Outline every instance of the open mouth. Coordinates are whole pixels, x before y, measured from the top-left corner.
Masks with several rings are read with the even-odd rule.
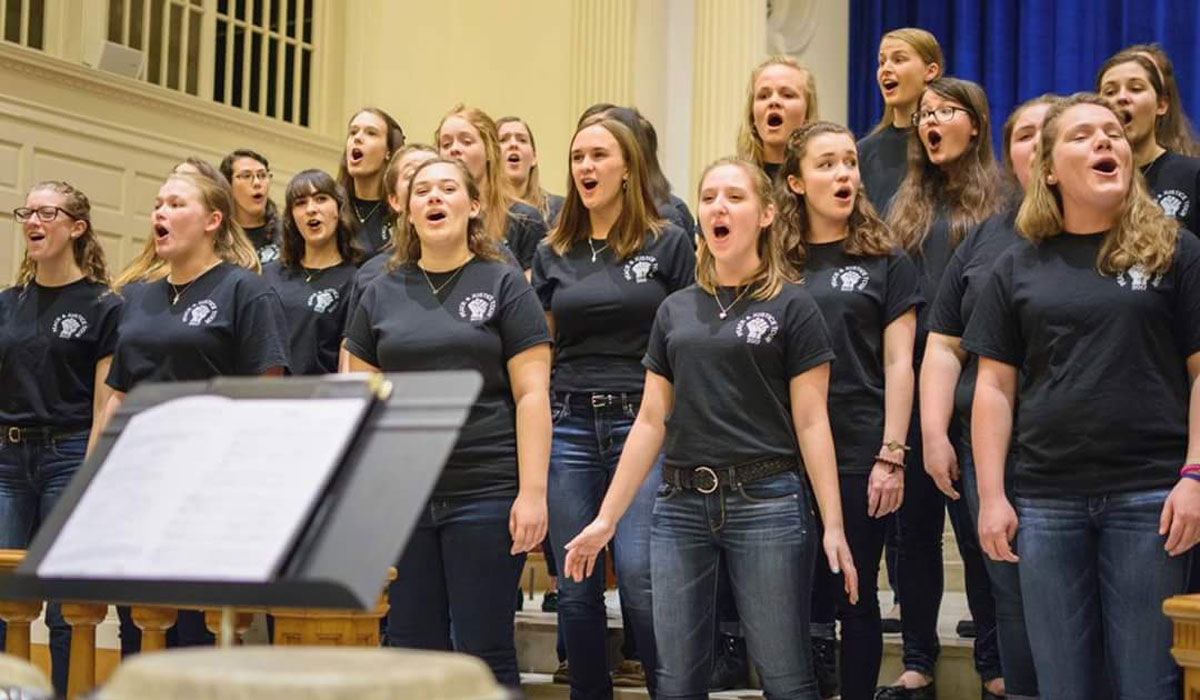
[[[886,78],[880,83],[885,91],[890,92],[898,87],[899,81],[892,78]]]
[[[715,224],[712,229],[712,234],[715,239],[720,240],[728,236],[730,232],[730,227],[726,224]]]
[[[1117,113],[1122,122],[1123,125],[1128,126],[1132,122],[1134,117],[1131,111],[1126,109],[1117,110]]]
[[[506,159],[508,163],[516,164],[520,162],[520,154],[515,152],[508,154]]]
[[[927,142],[931,150],[936,150],[942,141],[943,137],[938,130],[932,130],[927,133]]]
[[[426,215],[426,219],[428,222],[435,223],[442,221],[447,217],[446,213],[442,211],[431,211]]]
[[[364,154],[361,148],[352,148],[350,152],[350,160],[357,163],[363,159]]]
[[[838,188],[834,193],[835,198],[841,201],[851,201],[854,192],[853,188],[847,185],[845,185]]]
[[[1099,159],[1092,164],[1092,169],[1097,172],[1106,175],[1114,174],[1118,169],[1119,165],[1116,159],[1110,156],[1106,156]]]
[[[586,178],[581,181],[581,183],[585,191],[591,192],[593,190],[598,186],[598,180],[589,178]]]
[[[306,222],[306,226],[313,231],[318,231],[322,225],[322,220],[315,218],[314,219],[310,219]]]
[[[166,237],[170,232],[163,224],[157,224],[154,226],[154,230],[156,237],[160,239]]]
[[[772,113],[767,116],[766,122],[769,127],[776,128],[782,126],[784,122],[784,119],[782,115],[777,113]]]
[[[256,202],[261,202],[266,199],[266,194],[263,192],[257,192],[252,195],[252,199]]]

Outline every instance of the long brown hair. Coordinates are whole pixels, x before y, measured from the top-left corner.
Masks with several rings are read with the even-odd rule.
[[[773,225],[760,229],[757,245],[760,265],[747,284],[755,289],[749,296],[756,300],[769,300],[777,296],[789,278],[789,271],[783,257],[781,238]],[[741,169],[749,179],[762,211],[775,207],[772,195],[772,182],[760,167],[750,160],[739,157],[725,157],[710,164],[701,172],[697,192],[698,196],[702,193],[705,180],[709,173],[718,167],[733,166]],[[719,285],[717,279],[715,258],[709,249],[704,235],[699,235],[698,239],[696,273],[696,284],[707,293],[715,296]]]
[[[1163,273],[1171,266],[1179,233],[1179,223],[1166,215],[1150,195],[1140,173],[1134,172],[1116,225],[1104,234],[1096,264],[1097,270],[1103,274],[1118,274],[1139,263],[1149,274]],[[1092,93],[1077,93],[1052,105],[1046,116],[1031,172],[1030,183],[1016,220],[1016,229],[1025,237],[1036,244],[1061,234],[1064,226],[1063,202],[1057,185],[1047,183],[1053,164],[1053,150],[1059,134],[1059,122],[1066,110],[1079,105],[1096,105],[1113,112],[1106,100]]]
[[[937,39],[933,34],[923,29],[912,27],[906,27],[889,31],[881,37],[880,42],[889,38],[901,41],[908,45],[925,65],[936,64],[938,68],[935,80],[940,78],[944,75],[945,65],[944,55]],[[881,120],[873,129],[871,133],[877,133],[892,126],[895,118],[895,111],[893,107],[885,104]]]
[[[907,173],[889,209],[887,221],[899,245],[910,253],[919,254],[940,209],[948,210],[950,247],[956,247],[970,229],[1001,209],[1002,203],[999,193],[999,175],[992,151],[989,110],[986,95],[979,85],[970,81],[943,77],[930,82],[922,96],[932,93],[963,105],[977,133],[950,169],[937,166],[930,161],[919,135],[919,129],[913,129],[909,136]]]
[[[279,262],[285,268],[300,269],[306,249],[306,243],[295,220],[293,209],[298,198],[322,194],[332,197],[336,201],[338,217],[335,239],[337,250],[343,262],[357,264],[364,255],[357,243],[347,194],[330,175],[320,169],[308,169],[300,172],[293,177],[286,188],[285,197],[286,216],[284,220]]]
[[[850,143],[854,145],[854,135],[846,127],[827,121],[807,123],[794,131],[789,137],[775,189],[775,197],[779,210],[774,225],[781,239],[784,258],[790,269],[789,273],[794,280],[803,279],[806,266],[806,240],[810,228],[805,197],[792,191],[787,182],[789,177],[802,178],[802,162],[812,139],[825,134],[842,134],[849,138]],[[860,182],[847,224],[848,234],[842,243],[842,249],[851,256],[886,256],[892,248],[890,231],[871,205]]]
[[[539,166],[535,163],[531,168],[523,191],[513,192],[515,196],[534,207],[546,218],[549,210],[549,204],[548,193],[540,186]],[[531,149],[536,157],[537,153],[536,142],[532,131],[527,122],[517,116],[506,116],[496,120],[497,130],[506,124],[513,123],[519,123],[524,127],[529,139]]]
[[[347,130],[354,119],[363,113],[369,113],[381,119],[385,125],[385,141],[388,153],[384,158],[385,166],[389,157],[405,144],[405,135],[403,130],[395,119],[385,111],[376,107],[367,106],[356,110],[347,121]],[[340,157],[337,178],[338,183],[350,197],[357,197],[354,182],[348,170],[345,142],[343,144],[342,153]],[[382,169],[379,177],[382,177]]]
[[[407,263],[420,261],[421,255],[421,242],[415,226],[407,216],[397,229],[394,249],[387,263],[387,269],[392,272]],[[502,260],[498,245],[488,232],[482,221],[482,207],[479,215],[468,220],[466,239],[468,248],[476,257],[490,261],[498,261]],[[462,179],[469,201],[480,203],[480,192],[477,184],[463,163],[453,159],[438,157],[420,164],[414,171],[409,182],[408,199],[405,203],[406,211],[410,209],[412,193],[412,183],[424,169],[437,164],[448,164],[454,166]]]
[[[509,210],[517,198],[502,171],[498,131],[495,121],[485,112],[477,108],[458,104],[443,117],[434,133],[434,140],[440,151],[440,132],[447,119],[456,116],[466,121],[477,130],[485,151],[485,183],[476,183],[477,188],[485,191],[481,203],[481,212],[487,232],[496,242],[505,241],[508,223]]]
[[[229,188],[207,177],[188,174],[175,173],[166,178],[182,180],[197,190],[202,204],[207,210],[221,214],[220,224],[214,233],[213,244],[214,253],[222,260],[231,264],[249,269],[257,273],[262,270],[257,253],[242,228],[232,217],[232,196]],[[132,282],[158,279],[166,275],[169,267],[155,256],[148,258],[143,254],[133,261],[120,275],[113,286],[118,289]]]
[[[625,260],[644,248],[647,235],[657,236],[665,224],[658,218],[655,201],[648,185],[647,167],[633,132],[621,122],[611,117],[605,116],[584,121],[572,137],[572,142],[582,130],[595,126],[603,128],[611,134],[619,146],[628,174],[621,195],[621,212],[608,235],[608,245],[618,259]],[[563,256],[573,246],[587,240],[591,234],[590,215],[579,194],[574,177],[569,177],[563,206],[557,225],[547,236],[547,242],[556,255]],[[572,157],[568,152],[568,169]]]
[[[1172,62],[1165,50],[1157,43],[1131,45],[1114,55],[1105,65],[1109,67],[1125,61],[1131,56],[1139,56],[1147,58],[1152,64],[1158,75],[1162,90],[1157,94],[1168,102],[1168,112],[1156,121],[1156,140],[1159,145],[1173,152],[1195,157],[1200,155],[1200,146],[1195,129],[1183,108]],[[1097,77],[1098,81],[1107,68],[1102,68]]]
[[[755,90],[755,83],[765,69],[775,65],[783,65],[794,69],[800,73],[806,102],[805,123],[818,119],[818,110],[817,93],[814,74],[805,66],[790,56],[784,55],[775,55],[762,62],[751,72],[747,87],[746,100],[738,136],[738,155],[760,166],[764,163],[764,147],[762,138],[758,133],[754,121],[753,110]]]
[[[1007,118],[1002,128],[1002,148],[1003,178],[1006,184],[1006,194],[1018,204],[1023,195],[1023,191],[1014,171],[1014,167],[1011,155],[1012,139],[1016,124],[1023,112],[1029,108],[1040,105],[1052,105],[1063,98],[1057,94],[1045,93],[1024,102],[1014,108]]]
[[[108,285],[110,281],[103,250],[93,229],[90,217],[90,202],[84,193],[65,181],[48,180],[37,183],[29,189],[29,193],[42,190],[52,191],[62,197],[61,208],[77,221],[83,221],[86,226],[85,231],[72,241],[72,252],[74,261],[86,279],[92,282]],[[19,269],[15,285],[23,287],[35,278],[38,264],[30,259],[26,251]]]
[[[259,162],[270,175],[270,166],[266,157],[250,149],[244,148],[234,150],[223,158],[218,167],[222,176],[232,185],[234,177],[233,166],[238,159],[247,158]],[[270,188],[270,183],[268,179],[266,201],[264,215],[264,225],[268,232],[269,239],[274,242],[278,242],[283,230],[283,217],[273,199],[269,196]]]

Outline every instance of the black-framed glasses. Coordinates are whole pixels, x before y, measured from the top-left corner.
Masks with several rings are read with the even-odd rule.
[[[57,206],[42,206],[44,207],[33,208],[21,207],[13,210],[13,214],[17,221],[21,223],[27,222],[36,214],[40,221],[47,223],[54,221],[60,212],[75,220],[79,218],[70,212]]]
[[[935,124],[946,124],[954,118],[956,112],[962,112],[969,115],[970,111],[964,108],[950,105],[945,105],[932,110],[919,110],[912,115],[912,125],[919,127],[932,119]]]
[[[240,181],[253,183],[254,181],[261,180],[265,182],[270,182],[273,176],[271,172],[264,170],[258,171],[242,171],[234,174],[234,179]]]

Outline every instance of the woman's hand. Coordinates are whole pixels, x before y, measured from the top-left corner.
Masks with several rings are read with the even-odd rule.
[[[826,528],[823,540],[824,549],[830,569],[835,574],[841,573],[844,577],[844,589],[851,604],[856,604],[858,600],[858,576],[849,546],[845,538],[844,531],[839,528]]]
[[[1200,537],[1200,483],[1190,478],[1181,478],[1169,495],[1164,505],[1160,519],[1159,535],[1167,535],[1165,550],[1172,556],[1182,555],[1192,548]]]
[[[880,462],[876,462],[870,474],[868,484],[868,516],[876,518],[882,518],[898,510],[903,503],[904,487],[904,470]],[[889,455],[887,459],[894,459]]]
[[[978,530],[981,548],[988,557],[995,561],[1016,563],[1020,560],[1011,550],[1011,543],[1016,534],[1018,526],[1017,514],[1005,496],[994,499],[981,500]]]
[[[514,555],[531,551],[541,544],[546,535],[548,524],[548,515],[546,499],[544,491],[537,495],[521,490],[510,509],[509,529],[513,544],[510,554]]]
[[[591,576],[594,570],[596,559],[612,538],[615,532],[615,526],[602,517],[597,517],[564,547],[567,552],[563,568],[562,575],[578,583]]]
[[[943,435],[939,439],[925,442],[924,447],[924,466],[926,471],[933,480],[940,491],[953,500],[958,500],[960,495],[953,486],[953,482],[961,478],[956,454],[952,444],[947,436]]]

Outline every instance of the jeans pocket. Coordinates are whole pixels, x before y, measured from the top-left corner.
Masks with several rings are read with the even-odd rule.
[[[781,502],[785,500],[798,500],[803,488],[802,482],[798,474],[794,470],[748,483],[740,484],[737,488],[738,493],[747,501],[753,503],[762,503]]]
[[[77,435],[71,435],[54,439],[50,445],[50,451],[55,457],[63,459],[70,459],[82,461],[86,453],[88,441],[88,433],[81,433]]]
[[[552,425],[556,425],[564,418],[569,415],[569,394],[552,394],[550,402]]]
[[[675,497],[683,489],[667,482],[663,482],[658,485],[656,492],[656,500],[666,501]]]

